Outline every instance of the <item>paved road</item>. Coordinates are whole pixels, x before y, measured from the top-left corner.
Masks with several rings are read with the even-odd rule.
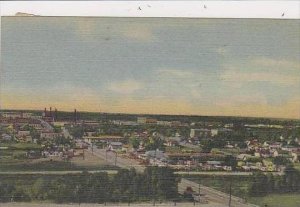
[[[188,148],[200,150],[201,148],[199,146],[186,142],[180,142],[179,145],[184,147],[188,147]]]
[[[68,138],[69,137],[71,139],[73,139],[73,137],[65,127],[62,127],[62,131],[64,135],[64,137]]]
[[[106,149],[99,149],[93,146],[93,150],[90,146],[87,150],[92,151],[94,155],[100,157],[98,158],[104,159],[109,163],[114,164],[120,167],[129,169],[133,167],[134,168],[139,172],[143,172],[145,168],[144,166],[139,165],[139,163],[133,159],[129,159],[120,157],[116,157],[116,154],[112,152],[106,152]],[[220,205],[228,206],[229,200],[229,195],[211,188],[204,186],[201,185],[200,189],[202,190],[199,192],[206,194],[207,199],[211,205],[216,206]],[[183,178],[181,181],[178,186],[179,190],[179,192],[183,192],[188,186],[192,187],[194,189],[198,189],[199,186],[200,185],[194,182]],[[243,199],[236,197],[232,196],[231,199],[231,207],[255,207],[255,205],[249,204],[245,204],[243,200]]]
[[[83,172],[84,171],[78,170],[75,170],[71,171],[21,171],[11,172],[13,171],[7,172],[0,172],[0,175],[40,175],[58,175],[75,174],[79,174]],[[105,172],[109,174],[117,174],[118,171],[116,170],[91,170],[86,172],[92,173]]]
[[[53,132],[54,130],[54,128],[47,122],[42,119],[36,119],[39,120],[41,122],[42,126],[43,126],[49,131]]]
[[[175,174],[184,175],[210,175],[219,176],[223,176],[227,175],[226,176],[230,175],[234,176],[238,175],[239,176],[249,176],[253,174],[252,172],[234,172],[228,171],[230,172],[224,171],[198,171],[200,172],[196,171],[178,171],[176,172],[175,173]]]
[[[12,202],[14,203],[0,203],[0,207],[68,207],[72,206],[91,207],[100,207],[104,206],[117,207],[125,206],[144,207],[148,207],[153,206],[153,202],[143,203],[130,203],[130,205],[127,203],[116,203],[96,204],[84,204],[86,203],[80,204],[81,205],[75,203],[71,204],[64,204],[44,203],[30,203],[32,202],[24,203],[16,203]],[[227,205],[211,203],[209,204],[200,204],[196,203],[195,205],[192,203],[176,203],[176,207],[177,206],[182,207],[193,207],[197,206],[204,207],[227,207]],[[168,207],[174,207],[175,203],[171,202],[167,203],[156,203],[155,206]]]
[[[202,193],[206,195],[207,200],[211,202],[220,203],[226,206],[229,206],[229,195],[220,191],[201,185],[200,186],[200,191],[201,195]],[[179,192],[183,192],[186,188],[187,187],[191,187],[194,189],[192,190],[198,191],[200,185],[192,181],[182,178],[180,183],[179,184],[178,189],[179,187]],[[250,204],[246,204],[244,200],[240,198],[233,196],[231,198],[231,207],[256,207],[256,205]]]
[[[94,147],[93,150],[94,155],[97,156],[102,159],[106,159],[108,163],[115,164],[115,162],[117,166],[124,168],[130,168],[134,167],[138,172],[142,172],[146,168],[145,167],[138,164],[135,160],[118,157],[116,161],[116,156],[114,153],[110,152],[106,153],[106,149],[98,149]],[[228,206],[229,199],[229,195],[211,188],[204,186],[201,185],[201,193],[204,193],[211,204],[214,203],[216,204],[214,206],[220,205],[220,204]],[[179,192],[183,192],[188,186],[192,187],[194,189],[198,189],[199,185],[196,183],[192,181],[183,178],[179,184]],[[249,204],[245,204],[243,200],[243,199],[236,197],[232,196],[232,198],[231,207],[253,207],[256,205]],[[93,149],[89,148],[90,152]]]
[[[136,161],[132,159],[129,159],[118,156],[115,153],[111,151],[107,152],[106,149],[99,149],[94,146],[93,149],[93,154],[98,157],[107,161],[108,163],[119,166],[120,167],[128,169],[133,168],[134,168],[139,172],[143,172],[145,168],[146,167],[142,166]],[[92,148],[90,147],[89,147],[88,151],[92,152]]]

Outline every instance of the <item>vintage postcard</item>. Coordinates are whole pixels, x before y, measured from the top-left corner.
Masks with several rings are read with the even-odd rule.
[[[266,7],[258,1],[257,14],[247,12],[247,6],[254,8],[253,2],[236,7],[228,7],[223,3],[209,2],[127,2],[51,3],[1,3],[0,144],[0,206],[18,206],[22,207],[41,206],[144,206],[263,207],[300,207],[300,26],[298,2],[290,2],[282,8],[282,1]],[[239,16],[229,15],[233,8],[237,12]]]

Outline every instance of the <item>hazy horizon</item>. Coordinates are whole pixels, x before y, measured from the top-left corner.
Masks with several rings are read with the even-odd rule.
[[[265,117],[300,119],[300,37],[299,20],[225,19],[131,18],[30,17],[2,17],[1,28],[2,47],[1,109],[31,109],[42,110],[51,106],[63,111],[71,111],[75,108],[80,111],[118,113],[217,116]]]

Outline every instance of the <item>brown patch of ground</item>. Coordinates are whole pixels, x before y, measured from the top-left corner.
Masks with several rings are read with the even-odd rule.
[[[84,156],[84,160],[82,156],[78,157],[74,157],[70,160],[71,162],[72,163],[78,166],[91,167],[95,167],[103,165],[109,165],[106,161],[98,157],[97,157],[90,152],[86,150],[85,149]]]

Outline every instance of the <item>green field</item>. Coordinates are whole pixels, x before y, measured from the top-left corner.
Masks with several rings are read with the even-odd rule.
[[[260,206],[263,207],[266,205],[269,207],[299,207],[300,205],[300,194],[273,194],[263,197],[255,197],[251,198],[248,200],[249,202]]]

